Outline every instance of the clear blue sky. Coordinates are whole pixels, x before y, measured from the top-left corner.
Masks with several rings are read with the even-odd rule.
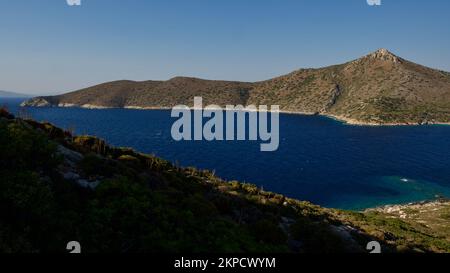
[[[262,80],[306,67],[318,67],[344,62],[366,54],[379,48],[386,48],[403,57],[428,66],[450,71],[450,0],[382,0],[382,7],[369,7],[365,0],[84,0],[79,8],[68,6],[65,0],[0,0],[0,89],[20,92],[54,94],[68,91],[111,80],[126,79],[139,80],[158,79],[165,80],[177,75],[216,79],[251,81]]]

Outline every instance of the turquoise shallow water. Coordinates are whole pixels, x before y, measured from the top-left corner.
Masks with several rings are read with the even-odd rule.
[[[377,186],[391,191],[391,194],[382,195],[378,194],[371,195],[362,195],[358,196],[353,194],[344,194],[340,196],[333,201],[334,207],[354,209],[362,209],[379,206],[385,204],[400,204],[418,201],[435,199],[437,197],[450,197],[450,188],[447,186],[443,186],[438,183],[422,180],[409,179],[404,177],[392,176],[388,176],[384,177],[373,177],[371,183],[377,185]]]
[[[438,196],[450,197],[450,126],[375,127],[349,126],[325,117],[293,115],[280,115],[280,149],[273,153],[261,153],[259,142],[176,142],[171,138],[170,129],[175,119],[171,118],[169,111],[145,111],[120,109],[92,110],[73,108],[29,108],[28,112],[34,119],[49,121],[63,128],[75,128],[76,133],[96,135],[105,139],[113,145],[132,147],[143,152],[152,153],[182,165],[214,170],[216,174],[226,179],[244,181],[256,184],[267,190],[284,194],[291,197],[310,201],[323,206],[347,209],[362,209],[381,205],[404,203],[433,199]],[[19,99],[0,99],[0,104],[7,104],[11,111],[18,111]]]

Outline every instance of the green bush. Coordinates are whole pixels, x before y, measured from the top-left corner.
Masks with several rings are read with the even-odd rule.
[[[116,165],[116,164],[101,157],[95,154],[91,153],[89,153],[78,163],[78,167],[84,172],[84,174],[89,176],[92,175],[98,175],[110,177],[113,173],[117,172]]]

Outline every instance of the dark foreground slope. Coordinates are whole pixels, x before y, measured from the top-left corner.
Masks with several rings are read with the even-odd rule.
[[[73,135],[49,124],[15,118],[5,111],[0,111],[0,252],[65,252],[66,243],[73,240],[81,242],[83,252],[205,252],[220,253],[241,252],[246,253],[277,252],[364,252],[368,242],[374,240],[381,242],[384,252],[410,251],[439,252],[450,252],[449,237],[445,228],[435,229],[411,220],[404,221],[394,215],[379,211],[361,213],[327,209],[260,190],[256,186],[234,182],[227,183],[209,172],[188,168],[180,168],[154,156],[141,154],[129,149],[109,147],[104,141],[93,137]],[[448,225],[448,210],[442,217],[444,225]]]
[[[25,102],[23,106],[66,106],[95,107],[167,108],[181,104],[192,105],[194,96],[203,96],[205,104],[230,105],[279,105],[282,111],[329,115],[351,123],[362,124],[413,124],[450,123],[450,73],[425,67],[399,57],[384,49],[382,49],[355,60],[343,64],[317,69],[302,69],[280,77],[261,82],[253,83],[214,81],[180,77],[165,81],[147,81],[143,82],[121,81],[107,83],[54,97],[38,97]]]

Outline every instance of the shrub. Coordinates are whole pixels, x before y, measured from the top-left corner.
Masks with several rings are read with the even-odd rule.
[[[98,175],[110,177],[111,176],[118,171],[114,163],[103,158],[95,154],[91,153],[89,154],[88,154],[78,163],[78,167],[84,172],[84,174],[89,176],[92,175]]]
[[[278,224],[265,219],[264,219],[250,225],[249,229],[256,239],[262,242],[272,244],[285,244],[287,240],[287,236],[281,229]]]
[[[301,217],[290,228],[293,238],[304,243],[307,252],[326,253],[331,253],[342,252],[345,246],[340,237],[332,232],[327,224],[319,222],[312,222],[310,219]]]

